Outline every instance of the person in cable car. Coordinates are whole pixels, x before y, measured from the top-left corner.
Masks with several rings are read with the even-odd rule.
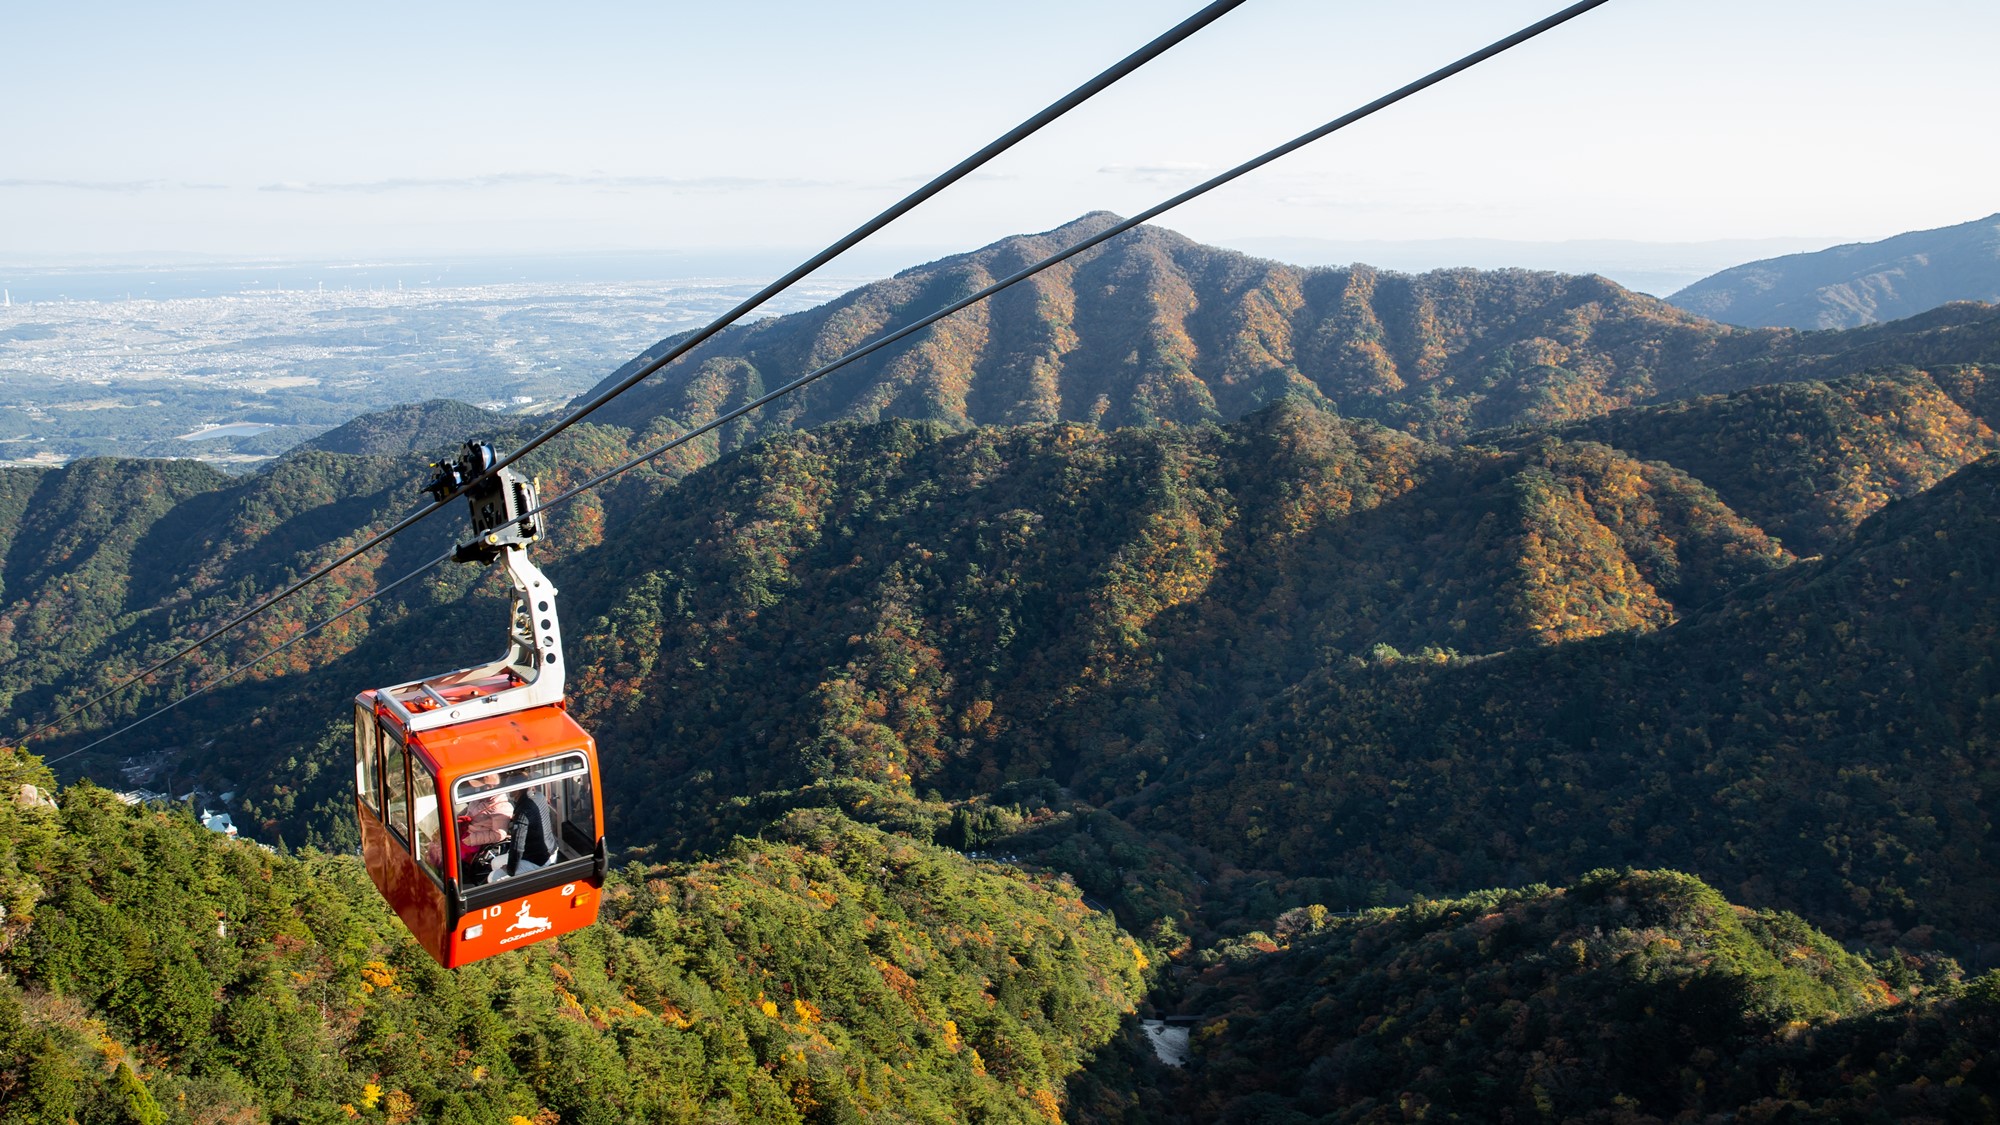
[[[499,660],[363,693],[355,699],[356,805],[364,858],[370,878],[419,942],[443,965],[454,968],[595,923],[608,864],[594,740],[567,712],[554,586],[526,557],[526,548],[542,531],[533,485],[507,470],[497,470],[491,447],[469,442],[457,463],[443,464],[430,490],[441,499],[462,488],[469,501],[475,537],[456,552],[458,560],[500,566],[514,587],[509,649]]]
[[[515,807],[506,794],[495,792],[501,781],[498,774],[488,772],[465,783],[477,795],[469,800],[461,797],[456,815],[461,884],[479,885],[489,881],[491,865],[506,845]]]
[[[558,851],[554,814],[548,794],[541,788],[526,791],[523,800],[517,803],[510,826],[510,845],[504,874],[495,874],[502,879],[544,867]]]

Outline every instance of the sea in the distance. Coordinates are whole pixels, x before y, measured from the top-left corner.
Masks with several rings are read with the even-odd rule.
[[[626,252],[395,259],[234,262],[189,262],[185,264],[38,266],[0,264],[0,286],[9,302],[164,300],[287,291],[410,290],[516,284],[548,285],[678,281],[708,277],[736,280],[775,277],[808,257],[809,250],[781,247],[700,251]],[[926,250],[902,250],[852,254],[835,261],[827,272],[847,277],[880,276],[925,260]]]

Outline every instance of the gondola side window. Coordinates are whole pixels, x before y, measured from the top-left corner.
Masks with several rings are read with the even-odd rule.
[[[411,798],[414,815],[414,851],[420,862],[435,876],[444,879],[444,841],[441,832],[437,781],[427,765],[420,759],[411,757],[412,794]]]
[[[409,807],[406,768],[407,751],[404,745],[392,737],[386,740],[386,766],[384,773],[386,804],[384,821],[398,839],[407,843],[409,836]]]
[[[566,777],[560,784],[558,802],[556,806],[560,837],[564,858],[580,858],[594,854],[598,834],[591,792],[591,779],[587,772]]]
[[[374,714],[369,708],[356,706],[354,735],[356,762],[356,790],[362,804],[380,818],[381,812],[381,790],[379,764],[380,737]]]

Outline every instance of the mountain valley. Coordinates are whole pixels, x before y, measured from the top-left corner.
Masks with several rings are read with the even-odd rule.
[[[1415,276],[1267,263],[1146,227],[557,510],[540,561],[563,590],[573,711],[600,741],[616,869],[605,926],[456,976],[433,969],[371,896],[356,848],[347,701],[357,690],[482,658],[500,644],[505,596],[469,567],[435,571],[242,677],[99,747],[87,744],[433,558],[461,534],[455,509],[31,750],[64,777],[58,809],[28,797],[1,808],[0,1095],[51,1120],[620,1120],[1361,1121],[1440,1115],[1503,1120],[1991,1119],[2000,1103],[2000,835],[2000,661],[2000,307],[1967,303],[1845,332],[1731,328],[1592,277],[1463,269]],[[474,435],[508,449],[533,427],[443,401],[363,417],[238,478],[194,462],[87,458],[58,469],[0,469],[0,695],[16,738],[412,509],[427,461]],[[547,493],[576,483],[1108,221],[1096,214],[725,333],[524,461]],[[232,793],[236,823],[280,854],[204,835],[183,812],[125,808],[96,787],[147,761],[174,792]],[[1137,1030],[1142,1014],[1192,1023],[1190,1066],[1163,1067]],[[6,757],[8,793],[57,791],[31,756]]]

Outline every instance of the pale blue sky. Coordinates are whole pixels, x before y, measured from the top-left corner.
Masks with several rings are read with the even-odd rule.
[[[0,16],[0,256],[187,251],[217,255],[355,255],[824,243],[1199,6],[1198,0],[1017,0],[1008,4],[861,0],[854,2],[388,4],[365,1],[331,4],[12,4]],[[2000,157],[1990,139],[1999,86],[2000,5],[1988,0],[1616,0],[1573,24],[1169,218],[1166,224],[1211,241],[1274,235],[1333,239],[1878,237],[2000,212]],[[1103,208],[1129,213],[1555,9],[1555,0],[1255,0],[889,232],[891,243],[968,247]]]

